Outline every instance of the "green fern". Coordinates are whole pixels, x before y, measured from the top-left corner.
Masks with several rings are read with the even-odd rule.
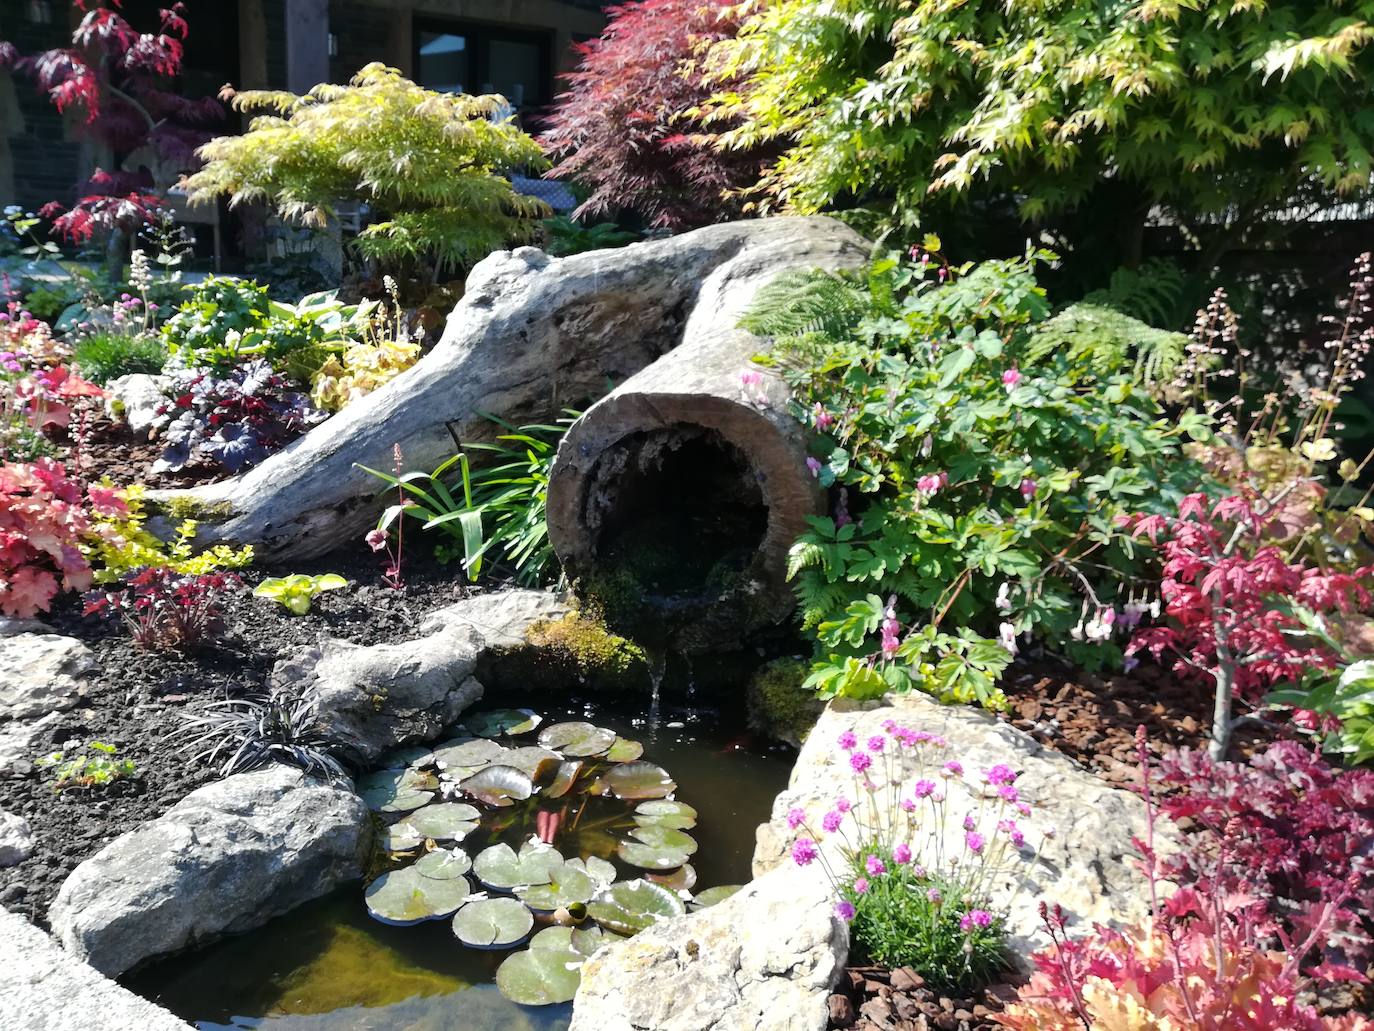
[[[753,303],[740,322],[741,328],[760,336],[793,337],[817,332],[831,338],[840,338],[854,328],[869,309],[869,298],[863,288],[848,280],[818,269],[793,269],[785,272],[759,290]]]
[[[1179,265],[1169,259],[1152,258],[1144,261],[1136,268],[1120,268],[1113,272],[1108,287],[1094,291],[1085,296],[1081,303],[1113,309],[1158,327],[1179,326],[1188,317],[1190,278]]]
[[[1065,309],[1032,329],[1023,358],[1025,365],[1035,365],[1054,355],[1060,355],[1072,364],[1085,366],[1099,378],[1128,371],[1139,384],[1152,387],[1167,381],[1182,358],[1189,338],[1185,334],[1161,330],[1111,308],[1081,302]]]

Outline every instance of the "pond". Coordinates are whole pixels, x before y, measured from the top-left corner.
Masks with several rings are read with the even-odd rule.
[[[561,1031],[569,1025],[571,1004],[527,1008],[505,1000],[494,984],[495,971],[509,952],[469,950],[455,939],[450,918],[406,926],[387,926],[368,916],[360,882],[301,907],[259,929],[153,965],[125,979],[127,986],[202,1029],[261,1029],[279,1031]],[[691,832],[700,847],[691,860],[699,889],[748,881],[756,825],[767,819],[774,796],[785,786],[795,756],[788,750],[737,737],[743,714],[714,708],[675,708],[665,705],[652,726],[646,718],[592,704],[560,711],[533,705],[548,721],[584,720],[644,743],[644,758],[664,767],[678,784],[674,797],[697,808],[700,820]],[[619,861],[621,877],[638,876]]]

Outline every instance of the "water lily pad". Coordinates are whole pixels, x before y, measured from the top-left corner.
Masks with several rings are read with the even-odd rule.
[[[617,848],[617,854],[620,859],[629,864],[647,870],[669,870],[684,866],[690,857],[690,853],[683,850],[631,841],[620,842]]]
[[[559,798],[565,796],[572,787],[583,768],[584,762],[577,760],[569,760],[561,763],[553,778],[543,791],[544,797],[553,798]]]
[[[686,863],[681,867],[675,870],[663,872],[646,872],[643,877],[676,893],[690,891],[697,882],[697,873],[691,864]]]
[[[650,762],[636,761],[613,767],[605,774],[604,781],[610,792],[621,798],[633,800],[646,799],[660,799],[674,791],[677,786],[664,769]]]
[[[379,769],[399,769],[407,767],[421,765],[432,758],[432,750],[426,746],[416,745],[398,747],[387,754],[380,760]]]
[[[444,802],[427,806],[413,812],[404,820],[393,826],[392,831],[407,826],[423,837],[439,841],[461,841],[478,826],[480,814],[476,808],[465,803]]]
[[[386,828],[384,836],[385,849],[391,853],[397,853],[408,852],[419,847],[425,840],[425,836],[405,820]]]
[[[633,827],[629,832],[632,837],[651,847],[684,852],[691,856],[697,851],[698,845],[693,837],[680,830],[658,825]]]
[[[707,889],[694,896],[691,902],[694,909],[708,908],[726,900],[741,890],[744,885],[722,885]]]
[[[566,756],[577,757],[590,757],[602,755],[613,745],[617,737],[614,731],[597,727],[590,723],[574,721],[555,724],[545,728],[540,734],[538,740],[541,746],[555,750]]]
[[[521,748],[509,749],[501,759],[500,764],[520,770],[537,782],[551,776],[561,763],[561,757],[550,750],[537,746],[526,746]]]
[[[463,876],[471,870],[472,861],[466,852],[460,849],[436,849],[422,857],[414,864],[413,869],[423,876],[436,879],[455,879]]]
[[[642,743],[624,738],[617,737],[605,756],[608,761],[618,763],[630,762],[638,759],[643,755],[644,747]]]
[[[598,886],[598,888],[611,884],[615,880],[616,870],[613,864],[596,856],[588,856],[585,860],[579,859],[569,861],[582,864],[587,873]]]
[[[588,905],[589,914],[604,928],[620,934],[632,935],[644,930],[659,920],[685,914],[685,905],[678,896],[664,887],[642,879],[616,883],[604,889]]]
[[[516,736],[533,731],[544,719],[529,709],[500,709],[485,712],[468,717],[465,721],[466,728],[472,733],[482,738],[493,738],[503,736]]]
[[[487,739],[455,739],[435,747],[432,752],[435,762],[441,769],[450,770],[457,768],[466,768],[479,769],[500,761],[506,750],[497,742]]]
[[[404,926],[449,916],[458,911],[470,894],[470,885],[465,877],[437,878],[425,876],[413,866],[383,874],[369,885],[365,893],[366,906],[372,916],[383,923]]]
[[[549,870],[549,883],[516,887],[515,895],[534,911],[547,913],[578,903],[588,903],[599,888],[580,862],[566,862]]]
[[[357,781],[357,790],[370,810],[384,812],[404,812],[420,808],[434,800],[434,792],[438,787],[438,780],[432,774],[412,769],[396,770],[380,770]]]
[[[665,799],[657,799],[640,803],[635,809],[634,816],[636,823],[642,826],[655,825],[684,830],[694,827],[697,821],[697,811],[685,802]]]
[[[456,937],[465,945],[475,948],[507,948],[520,943],[529,933],[533,926],[533,917],[528,908],[515,899],[476,897],[463,904],[454,917],[453,928]]]
[[[620,940],[620,936],[609,933],[596,924],[590,924],[584,927],[553,926],[542,929],[534,935],[528,946],[530,950],[572,951],[588,958],[600,949],[611,942]]]
[[[581,969],[586,957],[571,949],[533,948],[513,954],[503,961],[496,974],[496,984],[501,994],[514,1003],[532,1006],[566,1003],[573,999],[580,985]]]
[[[463,780],[459,785],[462,791],[488,805],[496,807],[508,807],[517,801],[529,798],[534,791],[534,786],[529,774],[510,766],[492,765]]]
[[[510,890],[519,886],[549,884],[552,879],[552,872],[563,864],[563,856],[551,846],[535,843],[526,843],[517,854],[508,844],[498,843],[483,850],[474,859],[473,872],[484,885],[497,890]]]

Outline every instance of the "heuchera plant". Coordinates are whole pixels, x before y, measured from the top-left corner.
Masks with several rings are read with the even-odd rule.
[[[199,456],[206,458],[233,473],[258,462],[325,417],[264,359],[247,363],[222,377],[206,369],[185,369],[170,373],[169,399],[153,424],[160,428],[167,447],[153,471],[178,471]]]
[[[90,512],[115,517],[127,512],[118,491],[94,486],[83,492],[79,483],[68,478],[63,465],[42,457],[29,464],[0,464],[0,613],[28,619],[47,609],[60,589],[83,590],[91,585],[91,569],[79,546],[90,525]]]
[[[593,217],[629,208],[653,226],[681,230],[737,217],[744,208],[737,191],[755,184],[765,163],[759,150],[724,151],[714,146],[715,132],[707,130],[693,111],[713,94],[694,56],[700,46],[732,36],[738,23],[738,8],[725,0],[641,0],[607,8],[608,24],[601,37],[578,45],[580,67],[567,75],[568,89],[558,100],[541,143],[560,159],[549,174],[589,184],[593,192],[574,215]]]
[[[194,651],[206,646],[222,633],[225,600],[242,583],[234,573],[180,574],[166,567],[150,567],[128,577],[124,589],[94,594],[86,600],[85,614],[116,613],[121,616],[138,647],[154,650]]]

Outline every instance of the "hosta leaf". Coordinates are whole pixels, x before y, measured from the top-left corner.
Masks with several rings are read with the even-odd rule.
[[[613,745],[617,738],[614,732],[586,722],[565,722],[552,725],[541,731],[538,739],[541,746],[555,750],[568,757],[590,757],[602,755]]]
[[[608,789],[618,797],[626,799],[660,799],[676,790],[676,784],[660,766],[644,761],[637,761],[613,767],[606,773],[604,780]]]
[[[465,945],[475,948],[508,948],[521,942],[529,933],[533,926],[533,917],[528,908],[515,899],[475,897],[461,906],[454,917],[453,928],[455,936]]]
[[[615,884],[601,891],[588,906],[589,913],[602,927],[619,934],[634,935],[660,920],[685,914],[685,905],[677,895],[662,886],[640,879]]]
[[[448,878],[425,877],[415,866],[385,873],[370,884],[365,893],[366,906],[371,916],[384,923],[403,926],[452,915],[470,895],[470,886],[466,878],[460,875]]]

